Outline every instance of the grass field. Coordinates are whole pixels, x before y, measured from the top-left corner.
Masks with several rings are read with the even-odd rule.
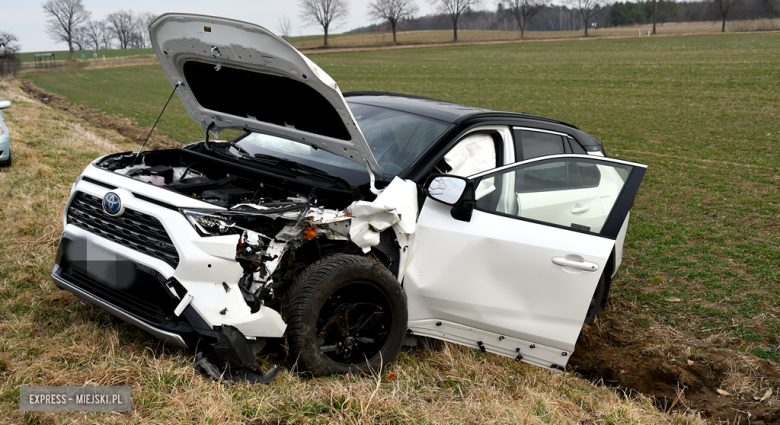
[[[150,48],[148,49],[117,49],[105,50],[101,49],[97,51],[97,58],[101,60],[105,55],[106,59],[147,54],[154,54],[154,50]],[[59,50],[61,51],[37,52],[27,52],[19,54],[21,62],[34,62],[34,55],[38,53],[54,53],[56,61],[68,60],[69,56],[69,50]],[[91,49],[86,50],[74,50],[74,59],[80,60],[83,53],[87,59],[93,59],[93,55],[95,52]]]
[[[646,163],[651,167],[638,198],[630,231],[626,271],[618,289],[648,308],[648,321],[672,324],[696,332],[700,329],[726,330],[746,341],[754,353],[779,360],[780,310],[780,231],[780,194],[777,190],[780,153],[778,118],[780,111],[780,91],[766,89],[780,84],[780,52],[776,48],[780,34],[749,34],[730,36],[693,36],[681,38],[635,39],[469,47],[317,56],[316,61],[339,82],[342,90],[374,90],[417,94],[491,109],[528,112],[569,121],[604,141],[608,154]],[[171,87],[158,65],[67,73],[33,74],[29,77],[39,86],[81,104],[136,120],[140,125],[151,126]],[[201,128],[190,119],[180,102],[172,102],[159,126],[161,132],[183,143],[203,139]],[[668,298],[681,298],[679,303],[664,302]]]
[[[717,337],[723,347],[779,362],[780,358],[780,96],[780,33],[768,33],[549,42],[319,55],[313,59],[339,82],[342,89],[404,92],[493,109],[526,112],[568,120],[604,142],[608,155],[650,164],[632,214],[621,276],[613,287],[612,304],[596,324],[620,323],[632,329],[633,338],[653,340],[659,346],[688,346],[687,359],[707,363],[707,357],[690,348]],[[379,385],[377,405],[367,410],[363,404],[377,383],[348,377],[303,382],[285,373],[267,394],[242,387],[224,388],[198,380],[186,367],[187,355],[155,349],[149,339],[62,294],[53,294],[47,275],[59,230],[56,215],[64,202],[70,182],[93,155],[127,146],[97,131],[90,148],[76,132],[77,150],[66,142],[74,125],[55,110],[46,130],[27,129],[11,109],[11,132],[19,131],[21,151],[17,159],[25,169],[0,172],[0,199],[12,199],[0,214],[3,258],[13,258],[0,272],[4,302],[0,308],[0,329],[13,335],[0,350],[5,370],[21,371],[16,379],[6,377],[2,402],[7,406],[13,401],[13,386],[28,382],[60,382],[33,358],[41,354],[78,383],[77,364],[100,372],[104,382],[142,382],[155,387],[154,397],[142,400],[138,418],[199,418],[215,418],[276,420],[299,411],[321,413],[320,420],[421,423],[524,420],[545,423],[594,419],[583,412],[593,408],[605,423],[676,421],[681,417],[657,416],[644,403],[596,404],[610,393],[570,377],[558,378],[528,367],[515,368],[501,359],[450,345],[445,350],[460,360],[435,370],[424,369],[429,361],[438,366],[443,354],[434,350],[403,358],[395,369],[404,379]],[[149,127],[172,88],[158,66],[28,75],[38,86],[100,110],[129,117]],[[172,102],[159,127],[161,132],[184,143],[202,139],[201,128],[187,117],[180,103]],[[61,357],[33,345],[38,327],[29,321],[53,321],[53,330],[39,330],[54,338],[56,347],[75,347]],[[532,387],[502,386],[500,391],[484,393],[480,387],[498,388],[482,374],[483,367],[500,376],[519,376],[524,383],[541,380]],[[204,390],[209,395],[202,408],[188,397]],[[119,371],[100,357],[108,349],[116,365]],[[32,251],[30,258],[16,254],[22,246]],[[553,398],[536,399],[533,391],[540,391]],[[37,176],[49,179],[47,185],[30,179]],[[101,137],[118,146],[99,145]],[[311,396],[303,399],[297,391],[308,391]],[[180,391],[176,402],[167,394]],[[673,330],[676,340],[663,339]],[[279,407],[286,395],[292,401]]]
[[[192,366],[193,352],[165,348],[147,334],[54,287],[49,277],[62,225],[61,212],[72,183],[87,163],[99,155],[138,148],[112,130],[103,130],[25,95],[18,81],[0,83],[0,98],[11,100],[15,105],[4,114],[13,138],[14,166],[0,171],[0,329],[0,409],[3,413],[2,423],[29,424],[89,423],[94,424],[295,424],[299,423],[368,424],[512,423],[545,424],[600,422],[605,424],[648,423],[704,424],[687,412],[663,413],[645,397],[628,398],[571,374],[560,374],[456,345],[421,346],[416,353],[402,354],[396,364],[371,376],[342,376],[312,379],[291,374],[285,367],[270,386],[219,384],[198,374]],[[19,411],[20,385],[127,385],[132,387],[132,411],[128,413],[44,413]],[[282,360],[278,356],[263,357],[264,368]]]
[[[373,32],[371,33],[342,33],[329,35],[329,47],[343,48],[381,46],[392,46],[392,32]],[[397,32],[398,43],[404,45],[437,44],[453,42],[453,32],[449,30],[417,31],[402,31]],[[718,33],[721,28],[718,22],[661,23],[657,28],[657,34],[662,35]],[[520,40],[520,32],[513,31],[459,30],[459,42],[464,43],[499,41],[513,41]],[[766,19],[750,21],[728,21],[726,31],[735,32],[780,30],[780,19]],[[652,25],[644,25],[590,30],[589,35],[593,37],[621,37],[646,36]],[[525,35],[526,40],[561,39],[583,37],[583,31],[528,31]],[[298,49],[311,49],[323,47],[323,35],[290,36],[286,40]],[[98,60],[129,56],[154,54],[153,49],[123,49],[97,50]],[[88,60],[93,60],[93,50],[76,50],[73,58],[80,59],[83,52]],[[32,63],[34,59],[34,54],[47,52],[28,52],[19,54],[21,61]],[[67,59],[70,55],[67,50],[54,51],[58,61]]]
[[[392,32],[377,33],[358,33],[340,34],[336,37],[329,37],[329,47],[385,46],[392,45]],[[398,43],[407,45],[449,43],[453,42],[453,30],[434,30],[432,31],[398,31],[397,35]],[[720,24],[711,22],[687,22],[685,23],[669,23],[657,26],[657,34],[662,35],[670,35],[700,33],[715,33],[720,32]],[[520,40],[520,31],[458,30],[459,42],[464,43],[495,41],[511,41]],[[589,36],[596,37],[626,37],[639,36],[640,30],[643,36],[647,36],[650,25],[589,30]],[[528,40],[555,39],[575,38],[584,36],[584,30],[577,31],[527,31],[524,37]],[[296,48],[305,49],[322,47],[323,40],[321,36],[307,36],[299,38],[293,37],[289,40]],[[731,27],[738,28],[737,23],[729,24],[727,31],[731,31]],[[740,24],[739,29],[746,25]]]

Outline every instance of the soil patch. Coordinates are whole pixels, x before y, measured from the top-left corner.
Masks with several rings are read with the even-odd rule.
[[[651,330],[640,337],[636,329],[613,320],[599,318],[597,322],[584,328],[569,364],[573,370],[592,380],[623,389],[629,394],[634,391],[654,398],[658,407],[663,410],[680,410],[696,412],[705,418],[736,423],[765,424],[780,423],[780,404],[777,399],[780,388],[780,365],[733,350],[718,348],[726,341],[678,339],[671,331]],[[757,400],[762,398],[771,389],[772,395],[762,402]]]
[[[113,130],[141,145],[149,134],[150,128],[138,125],[126,118],[118,115],[110,115],[83,105],[73,104],[63,97],[46,91],[38,87],[32,81],[24,79],[22,83],[22,88],[27,94],[48,105],[68,112],[101,128]],[[153,150],[179,147],[181,144],[159,133],[155,129],[146,145],[146,149]]]

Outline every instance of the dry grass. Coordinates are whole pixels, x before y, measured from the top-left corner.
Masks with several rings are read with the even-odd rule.
[[[392,32],[374,32],[372,33],[357,33],[343,34],[329,38],[329,48],[346,48],[388,46],[392,45]],[[399,31],[397,34],[398,44],[405,45],[453,44],[453,32],[449,30],[433,30],[431,31]],[[657,26],[657,35],[676,35],[718,33],[722,30],[720,22],[686,22],[682,23],[667,23]],[[502,31],[458,30],[458,44],[466,44],[492,42],[521,41],[520,31]],[[652,25],[642,25],[589,30],[589,37],[598,38],[631,37],[647,35]],[[779,20],[727,21],[727,32],[740,32],[780,30],[780,19]],[[525,41],[553,40],[581,38],[585,35],[583,30],[577,31],[529,31],[525,33]],[[291,44],[300,50],[322,48],[323,39],[308,36],[299,41],[292,39]]]
[[[19,423],[341,423],[597,423],[614,424],[639,423],[703,423],[690,414],[659,412],[646,397],[630,398],[572,375],[555,373],[463,347],[448,345],[422,347],[415,353],[402,355],[397,364],[372,376],[343,376],[320,379],[302,378],[283,370],[271,386],[222,385],[201,377],[190,365],[194,356],[189,352],[164,348],[149,335],[116,320],[105,312],[53,287],[49,275],[61,227],[61,211],[73,181],[87,163],[98,155],[137,147],[113,131],[99,129],[79,119],[25,97],[16,81],[0,83],[0,98],[13,100],[15,106],[6,113],[15,156],[14,167],[0,170],[0,296],[0,410],[6,414],[0,422]],[[25,413],[18,411],[19,387],[25,385],[131,385],[134,409],[128,413]],[[265,366],[279,359],[264,358]],[[384,379],[392,371],[396,379]]]

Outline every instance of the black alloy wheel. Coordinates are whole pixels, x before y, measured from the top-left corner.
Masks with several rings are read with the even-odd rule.
[[[285,296],[282,311],[284,320],[288,325],[286,336],[289,360],[298,366],[299,370],[317,376],[352,372],[378,370],[394,360],[399,352],[405,338],[408,316],[405,293],[395,278],[384,265],[375,260],[363,257],[339,254],[323,258],[307,267],[296,279]]]

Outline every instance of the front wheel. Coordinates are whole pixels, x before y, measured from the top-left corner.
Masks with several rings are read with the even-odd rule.
[[[367,372],[378,369],[393,361],[399,352],[404,340],[407,327],[408,314],[405,293],[390,271],[377,261],[362,257],[346,255],[336,255],[324,258],[308,267],[296,278],[285,299],[283,310],[285,320],[288,325],[286,335],[290,360],[298,364],[299,368],[316,376],[362,371]]]

